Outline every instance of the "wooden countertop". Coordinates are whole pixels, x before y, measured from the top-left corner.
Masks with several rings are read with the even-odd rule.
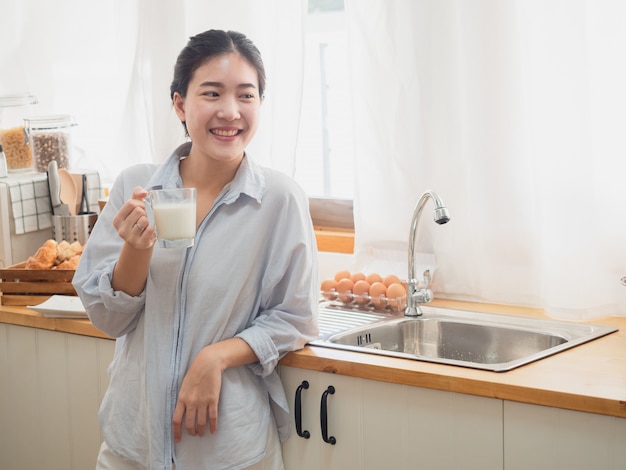
[[[3,323],[69,333],[102,338],[107,339],[113,339],[98,329],[87,319],[51,318],[46,318],[42,314],[33,311],[25,307],[18,306],[0,305],[0,323]]]
[[[389,382],[560,408],[626,418],[626,317],[612,316],[585,322],[595,324],[616,326],[620,331],[544,359],[507,372],[499,373],[431,363],[308,346],[299,351],[289,354],[280,361],[281,365]],[[0,322],[11,324],[104,338],[110,338],[86,320],[62,319],[49,319],[24,307],[0,306]],[[536,317],[547,317],[541,310],[509,306],[480,304],[437,299],[430,305],[434,306]]]

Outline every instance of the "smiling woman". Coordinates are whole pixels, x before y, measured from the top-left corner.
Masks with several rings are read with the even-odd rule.
[[[281,358],[317,337],[318,265],[306,194],[287,174],[259,165],[246,151],[257,130],[265,78],[264,66],[256,45],[242,33],[212,29],[192,36],[178,56],[170,89],[172,104],[190,139],[175,148],[163,164],[133,165],[123,170],[112,186],[110,199],[92,232],[72,282],[93,324],[112,337],[120,338],[107,391],[99,411],[104,439],[96,468],[116,468],[125,461],[143,468],[283,468],[279,438],[284,441],[288,410],[276,367]],[[164,243],[162,226],[153,200],[154,221],[146,205],[147,187],[164,189],[191,188],[197,197],[192,226],[193,243]],[[236,450],[229,444],[236,440]]]

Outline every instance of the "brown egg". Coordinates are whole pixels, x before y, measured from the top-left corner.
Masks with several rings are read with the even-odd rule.
[[[387,288],[392,284],[395,283],[401,284],[401,280],[395,275],[392,274],[387,276],[383,279],[383,282]]]
[[[355,272],[357,273],[352,273],[350,277],[352,281],[356,283],[357,281],[362,280],[366,280],[366,277],[364,273],[360,272]]]
[[[323,297],[329,300],[335,300],[337,297],[337,281],[334,279],[325,279],[321,284],[321,289]]]
[[[351,279],[347,278],[343,278],[338,282],[337,287],[338,296],[339,300],[345,303],[351,303],[353,299],[352,291],[354,284]]]
[[[384,309],[387,304],[386,297],[387,287],[381,282],[376,282],[370,285],[369,293],[372,304],[378,309]]]
[[[376,273],[372,273],[368,275],[367,274],[366,281],[370,283],[370,285],[374,283],[375,282],[382,282],[383,280],[381,276],[378,274]]]
[[[400,311],[406,307],[406,291],[404,287],[401,283],[392,283],[387,289],[387,298],[390,306],[393,310]]]
[[[369,303],[369,297],[370,283],[364,280],[357,280],[354,284],[352,291],[354,295],[354,299],[357,304],[361,305],[365,305]]]
[[[342,270],[340,271],[339,271],[335,274],[334,279],[338,282],[343,279],[347,278],[349,279],[351,275],[350,271],[346,270]]]

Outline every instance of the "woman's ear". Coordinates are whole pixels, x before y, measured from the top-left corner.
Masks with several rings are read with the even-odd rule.
[[[185,111],[185,99],[181,96],[179,92],[175,92],[173,96],[173,106],[177,116],[182,122],[186,122]]]

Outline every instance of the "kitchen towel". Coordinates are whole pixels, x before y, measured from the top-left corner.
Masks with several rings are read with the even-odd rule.
[[[15,234],[18,235],[50,228],[52,225],[50,197],[46,173],[28,173],[11,175],[0,183],[8,186],[12,216],[14,222]],[[81,171],[87,175],[88,187],[88,193],[90,204],[89,211],[99,213],[98,199],[100,199],[102,190],[100,180],[99,173],[91,171]]]

